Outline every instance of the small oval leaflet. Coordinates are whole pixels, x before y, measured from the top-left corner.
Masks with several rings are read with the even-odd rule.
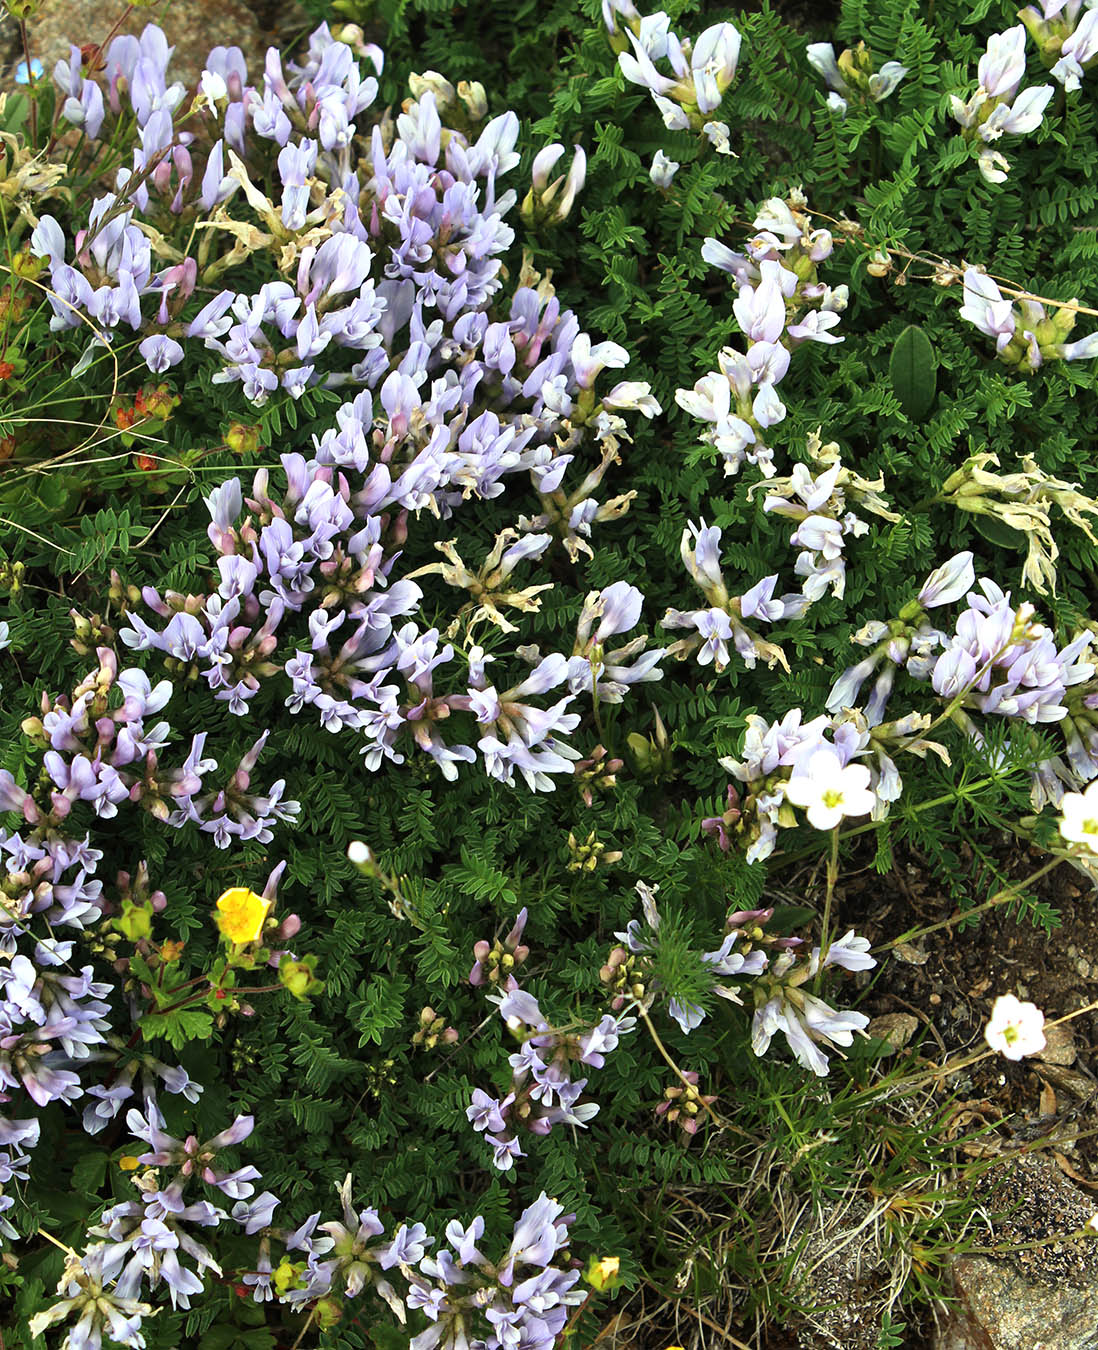
[[[895,344],[890,361],[889,372],[893,389],[907,417],[913,421],[923,421],[935,401],[938,362],[930,340],[922,329],[915,325],[910,325],[902,331]]]

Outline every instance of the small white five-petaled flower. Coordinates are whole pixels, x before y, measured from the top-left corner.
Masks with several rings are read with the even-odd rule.
[[[1061,803],[1060,833],[1065,841],[1081,844],[1090,851],[1098,854],[1098,779],[1089,785],[1084,793],[1065,793]]]
[[[828,830],[839,824],[844,817],[865,815],[873,809],[876,798],[869,787],[870,771],[861,764],[844,765],[835,749],[828,747],[817,750],[808,758],[803,767],[798,766],[784,787],[787,801],[807,809],[807,820],[815,829]]]
[[[997,998],[993,1004],[991,1017],[985,1028],[984,1038],[991,1049],[1014,1061],[1039,1053],[1045,1048],[1044,1013],[1031,1002],[1022,1002],[1013,995],[1004,995]]]

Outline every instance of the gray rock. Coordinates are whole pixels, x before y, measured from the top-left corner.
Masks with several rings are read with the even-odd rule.
[[[238,46],[244,51],[251,83],[262,86],[263,63],[267,47],[298,38],[308,28],[308,17],[293,0],[276,0],[249,4],[239,0],[175,0],[161,17],[161,9],[134,9],[120,30],[139,35],[148,22],[157,22],[175,48],[170,69],[171,78],[191,87],[199,77],[210,49],[217,45]],[[70,45],[103,44],[125,7],[121,3],[104,5],[103,0],[44,0],[28,26],[32,55],[42,61],[48,77],[57,61],[68,57]],[[3,63],[3,83],[9,86],[15,62],[23,57],[17,24],[0,25],[0,59]]]
[[[1006,1160],[989,1175],[1002,1184],[992,1193],[982,1198],[989,1211],[1011,1211],[996,1225],[993,1246],[1047,1241],[1047,1245],[1000,1255],[971,1254],[954,1257],[950,1273],[957,1302],[942,1313],[935,1350],[1098,1350],[1098,1261],[1091,1243],[1061,1237],[1085,1225],[1095,1206],[1039,1153]]]

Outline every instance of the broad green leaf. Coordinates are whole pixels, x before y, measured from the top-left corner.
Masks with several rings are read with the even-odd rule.
[[[890,361],[889,372],[894,391],[907,417],[916,423],[924,420],[932,407],[936,395],[937,361],[931,341],[922,329],[910,324],[900,335],[895,344]]]

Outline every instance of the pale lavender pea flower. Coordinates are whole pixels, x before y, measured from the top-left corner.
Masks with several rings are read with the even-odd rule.
[[[275,1208],[282,1202],[272,1192],[265,1191],[250,1201],[240,1200],[233,1207],[231,1213],[233,1219],[244,1225],[246,1234],[251,1235],[270,1225]]]
[[[725,91],[734,79],[741,47],[741,35],[731,22],[722,22],[704,30],[694,44],[691,57],[691,65],[695,88],[695,100],[701,113],[709,113],[718,107]]]
[[[935,663],[931,678],[932,686],[939,695],[951,699],[971,686],[978,672],[976,659],[963,646],[954,646],[941,655]]]
[[[1072,343],[1063,344],[1055,350],[1065,360],[1074,360],[1091,359],[1098,356],[1098,333],[1094,333],[1082,339]]]
[[[680,162],[675,161],[666,156],[662,150],[657,150],[653,159],[650,169],[650,178],[653,184],[662,189],[668,189],[676,173],[681,166]]]
[[[720,564],[720,548],[722,533],[720,527],[707,527],[703,519],[696,524],[690,521],[684,530],[680,544],[680,554],[687,570],[696,584],[708,594],[709,590],[724,591],[724,582]]]
[[[628,631],[635,627],[640,619],[644,599],[643,592],[623,580],[612,584],[599,592],[591,592],[583,609],[590,612],[591,617],[602,616],[594,637],[595,644],[603,644],[608,638]],[[583,615],[581,615],[581,628],[583,624]]]
[[[845,88],[845,82],[839,69],[832,43],[810,43],[806,50],[806,55],[810,65],[822,76],[829,88],[841,93]]]
[[[1023,25],[1019,24],[1004,32],[995,34],[989,38],[985,54],[981,57],[978,66],[979,87],[990,97],[1008,101],[1012,99],[1025,73],[1025,45],[1026,33]]]
[[[743,285],[733,305],[734,314],[745,335],[756,341],[776,342],[784,330],[786,321],[786,306],[779,279],[780,265],[774,261],[765,261],[760,266],[761,280],[757,286]]]
[[[989,276],[970,266],[964,274],[963,298],[964,302],[960,311],[961,317],[972,323],[982,332],[996,338],[996,352],[1002,352],[1014,336],[1016,329],[1016,319],[1011,301],[1003,297],[997,285]]]
[[[459,1261],[463,1264],[477,1263],[480,1255],[476,1245],[485,1232],[485,1220],[478,1215],[466,1229],[456,1220],[450,1221],[445,1231],[446,1240],[452,1245],[457,1253]]]
[[[980,127],[978,134],[985,142],[993,141],[1003,134],[1023,135],[1032,132],[1040,125],[1044,111],[1054,92],[1054,87],[1050,85],[1030,87],[1020,93],[1011,105],[1000,103]]]
[[[834,344],[844,341],[842,336],[832,334],[829,330],[839,323],[840,317],[837,312],[826,310],[815,310],[804,315],[794,324],[789,326],[787,330],[789,336],[802,341],[813,340],[825,344]]]
[[[618,58],[620,69],[627,80],[648,89],[655,95],[665,96],[675,89],[677,82],[675,78],[661,75],[655,66],[651,56],[640,39],[628,28],[626,34],[633,48],[633,53],[621,51]]]
[[[693,1003],[672,998],[668,1005],[668,1012],[677,1023],[684,1034],[688,1034],[694,1029],[701,1024],[705,1017],[705,1013],[701,1006]]]
[[[1064,41],[1060,51],[1060,58],[1052,68],[1051,75],[1062,84],[1067,92],[1078,90],[1085,66],[1098,56],[1098,10],[1090,8],[1075,29]]]
[[[504,1113],[509,1105],[514,1101],[514,1094],[509,1094],[503,1101],[492,1097],[477,1087],[473,1091],[471,1104],[466,1110],[466,1114],[475,1131],[482,1132],[489,1130],[500,1132],[506,1127]]]
[[[144,339],[139,346],[139,352],[144,358],[149,369],[154,373],[162,373],[180,362],[184,354],[182,346],[174,339],[163,334],[155,334]]]
[[[624,368],[629,362],[629,353],[618,344],[608,341],[592,345],[588,334],[580,332],[575,338],[570,349],[570,357],[577,382],[581,389],[590,389],[601,371],[608,368],[617,369]]]
[[[882,101],[894,91],[908,72],[908,68],[895,61],[888,61],[881,66],[880,70],[869,77],[868,84],[868,90],[871,98],[876,102]]]
[[[426,1253],[427,1246],[431,1245],[435,1239],[428,1237],[425,1226],[421,1223],[416,1223],[410,1226],[402,1224],[387,1247],[382,1249],[379,1254],[379,1264],[381,1269],[386,1270],[396,1265],[417,1265]]]
[[[918,596],[919,603],[926,609],[952,603],[971,590],[975,583],[975,577],[972,552],[964,551],[956,555],[928,576]]]
[[[543,148],[534,158],[531,171],[533,187],[539,191],[543,191],[548,187],[549,175],[555,165],[565,153],[565,148],[562,144],[554,143]]]
[[[105,117],[105,109],[103,95],[99,86],[94,80],[84,80],[78,96],[69,96],[63,105],[62,114],[69,122],[81,127],[87,136],[93,140],[98,137]]]
[[[627,23],[640,19],[641,15],[631,0],[602,0],[602,15],[605,26],[611,35],[617,35],[619,31],[616,18],[620,15]]]
[[[184,330],[186,336],[201,338],[205,340],[217,338],[227,332],[232,325],[232,319],[225,317],[236,298],[236,293],[230,289],[224,289],[208,302],[186,326]]]
[[[661,407],[658,401],[651,393],[651,386],[645,381],[622,381],[601,398],[604,407],[638,411],[644,417],[651,419],[661,412]]]
[[[215,206],[229,199],[240,185],[240,181],[224,173],[224,141],[220,138],[211,149],[201,182],[200,203],[203,209],[209,211]]]
[[[741,614],[743,618],[760,618],[770,622],[780,621],[785,615],[785,605],[782,599],[774,600],[773,595],[779,576],[775,574],[760,580],[741,597]]]
[[[526,1156],[517,1139],[502,1139],[494,1135],[486,1134],[485,1138],[493,1145],[494,1150],[493,1163],[499,1170],[506,1171],[513,1167],[515,1159]]]
[[[823,966],[835,965],[852,972],[871,969],[877,964],[876,959],[870,955],[870,942],[865,938],[857,935],[852,930],[830,944],[823,962]],[[814,975],[820,966],[820,947],[813,947],[809,961],[809,972]]]

